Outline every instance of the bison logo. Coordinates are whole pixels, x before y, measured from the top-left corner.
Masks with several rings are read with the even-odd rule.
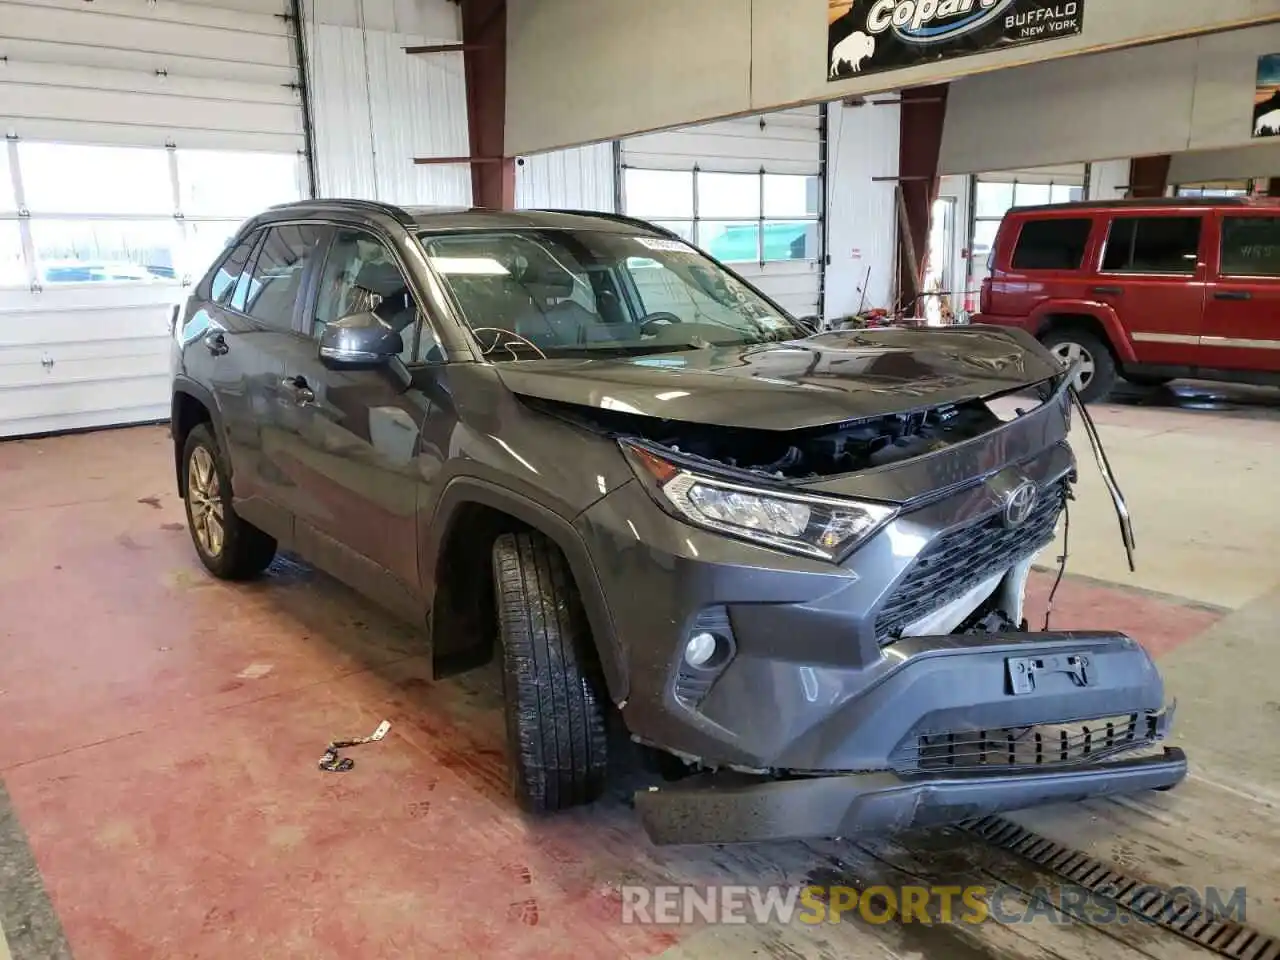
[[[872,37],[860,31],[856,31],[837,44],[832,51],[829,79],[834,79],[842,72],[843,66],[847,63],[854,74],[859,73],[864,63],[874,55],[876,44]]]

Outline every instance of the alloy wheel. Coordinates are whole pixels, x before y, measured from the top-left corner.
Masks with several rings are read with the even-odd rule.
[[[219,477],[212,455],[204,446],[197,446],[192,452],[188,466],[187,497],[193,531],[201,547],[208,556],[215,558],[222,554],[225,536],[224,509],[221,494]]]
[[[1092,353],[1080,344],[1072,342],[1062,342],[1051,348],[1051,352],[1062,364],[1065,368],[1069,368],[1079,361],[1079,371],[1073,385],[1077,392],[1081,392],[1085,390],[1093,379],[1096,371],[1096,365]]]

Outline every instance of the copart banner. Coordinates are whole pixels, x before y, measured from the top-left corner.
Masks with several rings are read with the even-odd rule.
[[[1071,36],[1082,32],[1084,0],[889,0],[829,0],[828,80],[832,81]]]

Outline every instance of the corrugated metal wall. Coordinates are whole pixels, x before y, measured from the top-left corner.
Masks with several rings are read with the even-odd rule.
[[[469,147],[463,56],[459,53],[406,54],[405,47],[460,40],[460,24],[456,4],[443,0],[406,4],[385,0],[319,0],[306,4],[308,52],[319,195],[366,198],[410,205],[458,205],[472,202],[470,171],[467,165],[414,165],[414,157],[467,156]]]
[[[516,206],[521,209],[538,208],[579,209],[616,212],[616,163],[614,143],[602,143],[518,158],[516,173]]]
[[[826,281],[826,315],[828,320],[850,315],[862,308],[890,307],[894,288],[896,232],[895,183],[872,179],[878,177],[896,177],[899,171],[900,109],[896,104],[849,106],[837,102],[828,105],[828,178],[829,262]]]

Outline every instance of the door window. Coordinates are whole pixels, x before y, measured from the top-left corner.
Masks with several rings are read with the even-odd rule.
[[[1092,224],[1088,218],[1073,219],[1054,218],[1028,221],[1023,225],[1011,263],[1013,270],[1060,270],[1071,271],[1079,269],[1082,264]]]
[[[268,229],[251,271],[244,296],[244,312],[271,328],[284,331],[292,330],[294,312],[308,264],[324,234],[324,227],[314,224],[286,224]]]
[[[312,336],[319,340],[328,324],[354,314],[370,312],[401,334],[405,346],[399,358],[407,364],[442,362],[444,357],[433,330],[422,315],[407,280],[394,256],[384,244],[369,234],[354,230],[338,230],[322,275],[312,325]]]
[[[261,231],[255,231],[247,236],[228,253],[223,261],[213,273],[210,279],[210,299],[225,305],[230,304],[238,283],[261,237]]]
[[[1116,217],[1111,224],[1103,266],[1103,272],[1125,273],[1193,275],[1197,266],[1203,217]]]
[[[1272,216],[1226,217],[1223,222],[1223,231],[1221,257],[1221,274],[1229,276],[1254,277],[1280,277],[1280,217]]]

